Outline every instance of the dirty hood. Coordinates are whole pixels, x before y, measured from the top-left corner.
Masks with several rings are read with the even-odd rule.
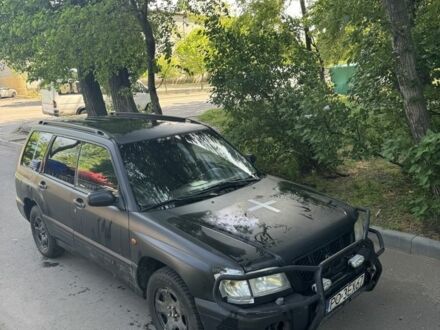
[[[308,188],[271,176],[266,176],[257,182],[211,199],[163,211],[155,211],[155,217],[192,239],[219,251],[242,265],[247,270],[291,263],[295,259],[314,250],[328,243],[353,230],[353,225],[357,215],[355,210],[347,205],[320,194]]]

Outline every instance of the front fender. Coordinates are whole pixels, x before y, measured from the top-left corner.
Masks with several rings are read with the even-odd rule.
[[[136,245],[132,245],[131,250],[131,260],[138,265],[142,258],[146,257],[154,259],[164,264],[176,272],[180,276],[187,286],[191,294],[195,297],[213,301],[212,290],[214,283],[214,278],[213,269],[220,267],[238,267],[231,260],[220,254],[205,248],[203,244],[198,244],[196,240],[192,240],[169,228],[166,224],[136,215],[130,217],[130,226],[131,238],[136,239]]]

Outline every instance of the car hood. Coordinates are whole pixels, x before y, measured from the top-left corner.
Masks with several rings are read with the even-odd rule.
[[[189,238],[216,250],[233,259],[248,271],[259,268],[273,266],[274,262],[279,265],[287,264],[300,257],[352,231],[357,214],[354,209],[345,204],[318,193],[309,188],[271,176],[266,176],[257,182],[225,194],[199,202],[166,210],[149,212],[148,216],[153,217],[181,232]]]

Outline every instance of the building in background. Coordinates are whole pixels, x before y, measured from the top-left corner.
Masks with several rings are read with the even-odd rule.
[[[4,62],[0,61],[0,87],[6,87],[11,88],[16,90],[19,96],[26,96],[30,94],[34,88],[34,86],[28,84],[26,74],[17,73],[6,65]]]

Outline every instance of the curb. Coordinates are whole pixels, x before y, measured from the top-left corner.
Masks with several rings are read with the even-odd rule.
[[[207,88],[204,88],[203,91],[200,87],[198,88],[184,88],[178,89],[180,88],[172,89],[168,89],[167,91],[164,89],[157,90],[157,93],[161,96],[166,96],[176,94],[183,94],[202,93],[211,93],[212,90]]]
[[[440,241],[434,240],[420,236],[392,230],[390,230],[375,226],[372,226],[372,228],[378,230],[382,235],[385,243],[385,247],[397,249],[409,254],[419,255],[436,259],[440,261]]]

